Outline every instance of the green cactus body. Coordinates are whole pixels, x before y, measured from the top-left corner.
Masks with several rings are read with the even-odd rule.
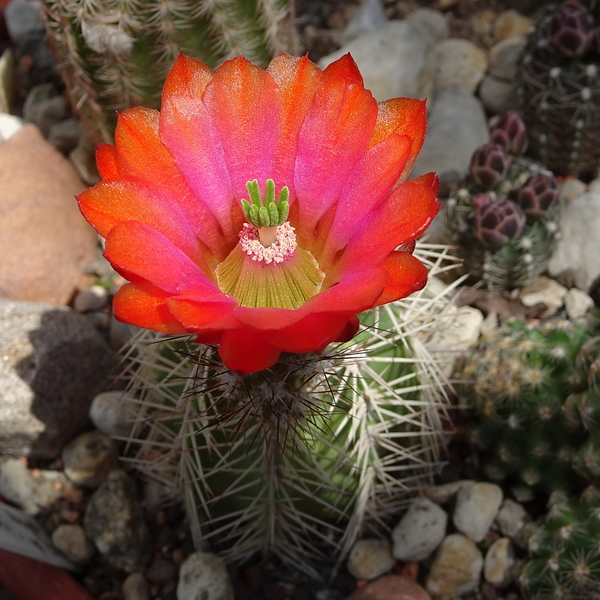
[[[562,4],[548,7],[542,12],[530,33],[517,70],[517,89],[519,105],[529,133],[531,155],[540,160],[558,175],[571,175],[582,178],[595,177],[600,157],[600,147],[597,142],[600,136],[600,40],[591,33],[582,33],[590,38],[589,43],[573,56],[569,56],[552,42],[550,24]],[[599,2],[586,2],[583,12],[595,20],[595,26],[600,25]]]
[[[560,598],[567,600],[589,600],[600,597],[600,494],[598,489],[589,486],[584,492],[579,500],[573,500],[561,493],[555,493],[551,495],[548,506],[549,511],[543,518],[528,526],[529,538],[528,542],[530,558],[521,563],[519,581],[523,590],[531,600],[547,600]]]
[[[167,339],[150,332],[140,332],[128,346],[130,407],[135,422],[124,459],[167,490],[172,499],[183,497],[197,546],[219,549],[227,560],[240,562],[259,554],[274,554],[290,567],[317,578],[341,559],[360,533],[382,531],[409,495],[428,483],[439,466],[444,436],[447,382],[444,359],[430,355],[427,343],[446,326],[449,289],[431,299],[425,289],[409,298],[364,314],[362,330],[353,341],[333,347],[322,356],[286,354],[271,370],[241,377],[224,369],[213,348],[195,345],[189,338]]]
[[[519,500],[530,500],[538,491],[577,490],[586,481],[594,480],[600,473],[600,441],[594,429],[600,418],[600,391],[589,379],[600,352],[600,339],[596,336],[598,329],[592,316],[575,322],[557,319],[538,324],[513,320],[485,338],[477,353],[467,363],[463,375],[466,381],[463,392],[475,422],[474,442],[483,450],[486,473],[495,480],[509,482]]]
[[[47,30],[72,102],[93,142],[111,142],[116,120],[116,113],[137,105],[159,108],[160,96],[166,75],[180,51],[199,59],[213,69],[226,59],[241,55],[264,67],[274,55],[283,51],[294,51],[295,37],[288,0],[171,0],[167,2],[160,0],[45,0],[44,5]]]
[[[498,181],[490,188],[483,187],[468,175],[459,188],[448,201],[447,224],[457,246],[458,253],[463,261],[463,269],[476,280],[484,282],[488,289],[510,289],[516,287],[522,287],[533,281],[545,270],[557,239],[559,208],[556,204],[541,215],[526,215],[524,227],[517,235],[501,244],[488,243],[479,236],[475,222],[476,214],[473,199],[485,192],[493,202],[515,201],[520,191],[526,184],[530,177],[537,174],[551,175],[542,165],[523,157],[513,157],[507,174]]]

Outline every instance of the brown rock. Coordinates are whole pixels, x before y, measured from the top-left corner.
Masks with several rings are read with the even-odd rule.
[[[348,596],[346,600],[431,600],[430,596],[422,587],[409,578],[401,575],[386,575],[360,588]]]
[[[93,261],[96,255],[96,235],[80,214],[74,196],[82,192],[85,188],[69,161],[44,139],[38,128],[33,125],[27,125],[0,146],[0,254],[0,298],[61,304],[67,304],[76,290],[89,286],[91,280],[82,273],[81,267],[86,263]]]

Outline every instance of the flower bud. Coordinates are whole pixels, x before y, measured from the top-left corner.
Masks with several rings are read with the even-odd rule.
[[[474,212],[473,220],[474,232],[477,238],[485,245],[493,247],[499,247],[518,237],[522,232],[526,222],[526,217],[522,210],[515,202],[505,199],[494,200],[489,194],[477,194],[473,199],[472,204]]]
[[[574,0],[569,0],[563,3],[552,17],[549,24],[549,36],[551,44],[564,55],[570,58],[574,58],[579,57],[585,54],[589,48],[592,40],[592,32],[594,25],[594,21],[592,17],[580,3]]]
[[[523,210],[527,216],[537,219],[543,218],[546,214],[558,201],[559,193],[557,182],[554,176],[538,173],[530,177],[519,191],[517,195],[517,203]]]
[[[491,189],[505,178],[512,162],[501,145],[494,143],[488,143],[476,149],[471,159],[470,170],[471,175],[477,184],[478,184],[484,189]]]
[[[502,146],[506,152],[516,155],[522,154],[525,150],[527,145],[527,133],[525,125],[520,116],[514,111],[507,111],[500,116],[491,128],[491,142]]]

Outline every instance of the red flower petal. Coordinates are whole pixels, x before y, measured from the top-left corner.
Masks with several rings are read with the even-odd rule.
[[[270,367],[276,362],[280,355],[280,350],[265,342],[261,334],[250,329],[236,329],[223,332],[219,349],[219,354],[223,362],[230,370],[242,374],[259,371]]]
[[[200,267],[166,237],[148,225],[134,221],[120,223],[112,228],[107,238],[104,255],[118,271],[131,280],[145,280],[167,293],[174,294],[190,289],[196,290],[204,296],[206,300],[219,300],[225,295],[206,276]]]
[[[95,149],[95,154],[98,172],[102,179],[107,180],[116,179],[121,175],[118,164],[118,156],[116,148],[109,144],[102,144]]]
[[[213,79],[206,89],[203,99],[211,114],[223,146],[225,160],[230,176],[234,199],[248,198],[246,183],[251,180],[258,179],[261,189],[266,179],[273,178],[274,172],[273,167],[275,152],[278,140],[280,121],[280,106],[279,91],[271,75],[243,58],[238,58],[225,62],[216,72]]]
[[[337,77],[353,81],[364,87],[364,81],[356,63],[349,52],[327,66],[323,72],[324,78],[329,79]]]
[[[113,300],[113,310],[116,317],[122,322],[159,332],[172,334],[185,333],[185,329],[171,314],[166,302],[170,295],[148,283],[133,284],[129,283],[119,289]]]
[[[407,252],[395,251],[390,254],[380,266],[388,272],[389,278],[382,293],[376,302],[376,306],[392,302],[405,297],[423,288],[427,281],[427,277],[428,273],[426,267],[416,258]]]
[[[180,296],[168,298],[168,306],[172,315],[185,327],[186,331],[197,333],[205,333],[208,331],[229,329],[239,327],[239,323],[232,317],[232,310],[236,303],[231,299],[224,295],[221,302],[213,302],[202,300],[190,299],[183,294]]]
[[[213,79],[213,73],[205,64],[198,60],[180,53],[169,73],[164,84],[162,97],[163,101],[178,96],[183,96],[191,99],[201,97],[207,85]]]

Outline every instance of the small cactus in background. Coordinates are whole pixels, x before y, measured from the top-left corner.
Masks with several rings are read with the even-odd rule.
[[[184,498],[197,547],[211,546],[229,560],[239,563],[260,553],[276,555],[288,566],[317,578],[345,555],[359,534],[377,531],[395,515],[405,499],[430,481],[439,467],[444,438],[447,384],[444,359],[439,353],[435,359],[428,350],[429,341],[449,324],[444,315],[450,289],[431,295],[427,288],[409,298],[369,311],[362,316],[362,331],[353,341],[331,347],[322,355],[285,355],[271,370],[241,377],[223,367],[214,348],[194,345],[191,338],[168,338],[146,330],[134,337],[127,349],[129,386],[128,405],[134,425],[124,458],[144,475],[162,486],[168,498]],[[427,262],[437,253],[424,247],[419,256]],[[435,273],[446,260],[439,255],[431,272]]]
[[[595,480],[600,474],[600,439],[594,425],[600,420],[600,392],[597,383],[600,360],[600,339],[594,316],[575,321],[556,319],[541,323],[514,320],[502,326],[485,338],[477,352],[471,357],[464,370],[463,396],[475,423],[472,435],[474,443],[483,451],[485,471],[492,480],[509,482],[519,500],[529,500],[539,491],[576,491],[584,482]]]
[[[465,270],[492,289],[502,289],[525,286],[544,271],[553,249],[558,228],[558,187],[554,176],[541,165],[523,157],[527,142],[525,126],[517,113],[510,111],[499,117],[491,127],[491,142],[480,147],[474,152],[468,174],[448,202],[448,225],[455,239]]]
[[[196,2],[185,0],[149,0],[145,2],[101,0],[86,2],[79,0],[44,0],[44,13],[47,29],[72,103],[81,118],[88,134],[94,143],[111,142],[116,122],[116,113],[135,106],[159,108],[160,97],[165,77],[180,52],[201,60],[214,70],[224,60],[241,55],[264,67],[276,53],[295,50],[295,34],[288,0],[200,0]]]
[[[519,582],[523,590],[531,600],[539,600],[565,598],[584,600],[600,597],[600,491],[591,485],[586,489],[578,500],[573,500],[560,491],[551,494],[548,506],[549,511],[543,518],[527,526],[529,531],[528,547],[531,558],[522,562],[520,569]]]
[[[573,0],[548,7],[542,12],[528,38],[518,71],[517,91],[521,110],[528,130],[531,154],[559,175],[571,175],[582,178],[595,177],[600,157],[600,147],[597,142],[600,134],[600,2],[594,0],[584,3]]]

